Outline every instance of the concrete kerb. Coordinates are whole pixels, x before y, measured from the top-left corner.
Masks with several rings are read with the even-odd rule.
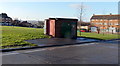
[[[4,49],[0,49],[0,52],[7,52],[12,51],[23,50],[32,49],[41,48],[54,47],[64,46],[69,45],[74,45],[87,43],[98,42],[111,41],[116,40],[120,40],[120,39],[116,39],[106,40],[100,40],[96,39],[99,41],[94,41],[84,42],[76,43],[72,44],[74,43],[70,44],[67,44],[55,45],[44,46],[40,46],[28,47],[16,48]],[[84,36],[84,38],[85,38],[85,37]],[[92,39],[92,38],[91,37],[91,39]]]
[[[120,40],[120,39],[113,39],[107,40],[94,38],[84,37],[77,37],[79,38],[83,38],[94,39],[101,41],[109,41]]]
[[[0,49],[1,52],[7,52],[20,50],[24,50],[31,49],[42,48],[55,47],[64,46],[69,45],[73,45],[82,44],[95,42],[100,42],[98,41],[90,41],[88,42],[83,42],[71,44],[67,44],[55,45],[44,46],[40,46],[28,47],[16,48],[4,49]]]

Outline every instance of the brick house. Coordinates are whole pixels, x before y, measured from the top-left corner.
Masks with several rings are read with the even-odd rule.
[[[120,22],[119,16],[120,18],[120,15],[116,14],[118,15],[109,14],[111,15],[93,15],[90,20],[91,26],[91,32],[97,32],[99,28],[101,34],[102,33],[104,32],[105,33],[119,33],[120,29],[120,24],[119,20]]]
[[[8,17],[6,13],[1,13],[0,16],[0,25],[9,26],[11,25],[12,19],[11,17]]]

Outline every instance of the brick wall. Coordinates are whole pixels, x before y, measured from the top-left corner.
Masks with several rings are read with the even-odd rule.
[[[98,17],[98,18],[95,18],[93,19],[91,18],[91,21],[90,22],[91,22],[91,25],[95,26],[96,27],[100,28],[101,32],[103,31],[107,33],[107,32],[110,32],[111,33],[112,31],[114,31],[114,33],[117,33],[117,29],[119,29],[120,28],[119,21],[117,18],[119,17],[116,17],[116,19],[112,19],[112,18],[111,19],[109,18],[109,19],[103,19]],[[107,15],[107,16],[110,16],[110,15]],[[102,17],[104,16],[102,15]],[[115,15],[113,16],[115,18],[114,16],[115,16]],[[100,15],[99,15],[100,16]],[[106,16],[106,15],[105,15]],[[112,16],[112,15],[111,15]],[[117,15],[116,15],[117,16]]]

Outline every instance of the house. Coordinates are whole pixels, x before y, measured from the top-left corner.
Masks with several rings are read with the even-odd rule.
[[[11,24],[14,26],[19,26],[21,22],[20,20],[16,19],[14,20],[13,20]]]
[[[85,22],[81,21],[83,22],[78,21],[78,24],[77,29],[84,29],[89,30],[90,26],[90,22]]]
[[[0,16],[0,25],[6,26],[10,26],[12,21],[12,18],[7,16],[7,14],[5,13],[1,13]]]
[[[96,15],[94,13],[90,20],[91,26],[91,32],[98,32],[98,29],[100,33],[118,33],[120,30],[120,22],[119,24],[120,19],[118,18],[120,18],[120,14],[117,14],[113,15],[115,14],[103,15]]]
[[[30,23],[26,21],[22,21],[20,24],[20,26],[25,27],[32,27],[34,26]]]

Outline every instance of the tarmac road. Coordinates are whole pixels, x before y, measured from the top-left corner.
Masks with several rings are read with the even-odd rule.
[[[21,50],[17,51],[7,52],[2,53],[2,64],[118,64],[118,41],[120,40],[115,40],[114,42],[113,40],[113,44],[111,40],[111,42],[99,42],[89,43],[77,45],[73,45],[57,47],[42,48],[26,50]]]

